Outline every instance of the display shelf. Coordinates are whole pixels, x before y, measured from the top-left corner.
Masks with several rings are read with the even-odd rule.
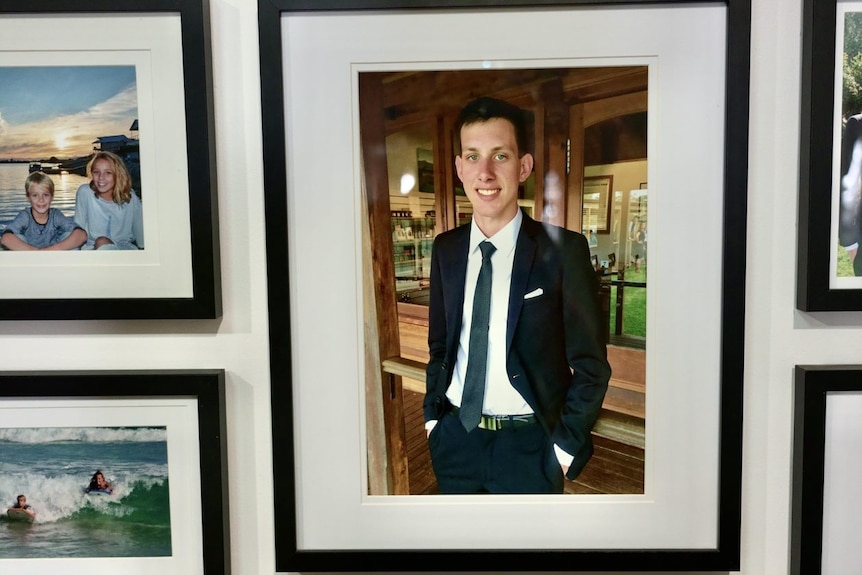
[[[432,212],[428,212],[425,217],[414,217],[410,211],[400,210],[391,212],[391,217],[393,252],[396,284],[396,290],[400,294],[427,288],[430,275],[431,254],[435,232],[435,219]]]

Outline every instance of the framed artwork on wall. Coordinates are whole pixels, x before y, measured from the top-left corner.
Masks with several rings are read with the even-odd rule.
[[[229,575],[229,547],[224,372],[220,370],[189,370],[185,371],[0,372],[0,457],[3,467],[0,489],[0,568],[5,572],[35,574],[58,570],[75,574],[147,573]]]
[[[734,570],[739,566],[745,238],[731,223],[746,220],[750,11],[749,1],[701,2],[497,2],[494,6],[468,1],[425,2],[258,0],[265,174],[277,571],[423,570],[506,571],[600,570]],[[360,93],[370,77],[381,72],[402,78],[432,70],[589,68],[595,66],[637,66],[649,76],[649,127],[660,126],[665,139],[649,138],[649,189],[663,191],[650,205],[651,288],[646,313],[662,321],[648,321],[647,382],[660,382],[647,397],[645,492],[621,495],[498,495],[476,496],[371,494],[369,472],[380,454],[367,431],[383,409],[374,394],[399,395],[386,376],[379,390],[371,384],[391,358],[373,355],[377,335],[369,329],[377,283],[368,279],[373,267],[367,248],[368,228],[390,229],[388,205],[373,205],[365,190],[384,184],[363,168],[363,156],[376,153],[358,127]],[[679,261],[689,262],[710,288],[694,296],[678,282]],[[485,27],[511,41],[477,45],[470,31]],[[685,181],[713,182],[693,195]],[[698,236],[697,248],[679,236]],[[434,149],[434,169],[445,155]],[[336,473],[330,455],[339,453]],[[693,172],[679,174],[680,164]],[[523,29],[542,31],[524,36]]]
[[[857,572],[862,566],[858,551],[858,534],[862,525],[857,511],[861,502],[856,478],[862,469],[857,455],[862,443],[862,365],[826,366],[807,365],[795,367],[794,436],[791,535],[791,575]]]
[[[610,234],[611,200],[613,191],[613,175],[601,176],[584,177],[583,219],[582,223],[583,233],[591,239],[590,233]]]
[[[215,318],[221,316],[221,305],[208,3],[204,0],[135,0],[121,3],[87,0],[64,2],[10,0],[0,6],[0,210],[0,270],[7,283],[0,293],[0,319],[104,319]],[[45,195],[34,204],[37,190]]]
[[[804,311],[862,311],[862,258],[856,258],[862,221],[862,175],[862,142],[859,138],[862,115],[862,96],[856,86],[862,41],[862,2],[835,0],[804,0],[801,101],[800,190],[798,233],[797,308]]]

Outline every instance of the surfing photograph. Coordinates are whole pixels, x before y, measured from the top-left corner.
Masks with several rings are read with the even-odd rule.
[[[144,248],[142,194],[138,128],[138,103],[136,69],[133,65],[106,66],[0,66],[0,250],[71,250],[114,249],[139,250]]]
[[[40,428],[0,428],[0,558],[160,557],[172,555],[167,434],[167,427],[44,427]]]

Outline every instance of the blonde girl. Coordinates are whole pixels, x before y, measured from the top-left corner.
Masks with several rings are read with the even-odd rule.
[[[87,164],[87,174],[90,182],[79,187],[76,196],[75,223],[87,231],[88,240],[82,249],[112,249],[131,250],[144,248],[142,204],[137,194],[132,188],[130,175],[121,158],[112,152],[98,151]]]

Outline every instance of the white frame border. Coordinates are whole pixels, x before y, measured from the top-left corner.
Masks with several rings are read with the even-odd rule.
[[[284,49],[288,163],[288,207],[290,242],[291,305],[294,379],[297,452],[302,462],[297,469],[298,540],[299,550],[484,548],[659,549],[674,547],[709,549],[717,547],[721,277],[715,262],[722,260],[722,220],[685,218],[689,213],[722,213],[724,152],[724,76],[718,86],[706,71],[725,68],[726,6],[707,6],[697,11],[689,7],[587,8],[589,17],[610,17],[622,36],[638,38],[637,30],[653,29],[644,18],[659,18],[675,31],[688,31],[686,48],[714,41],[711,65],[686,68],[687,90],[705,85],[710,92],[695,97],[688,94],[721,137],[716,141],[715,132],[699,133],[694,147],[689,125],[666,126],[650,137],[651,261],[653,292],[649,305],[648,338],[662,347],[648,359],[648,464],[659,474],[642,497],[578,496],[562,502],[553,498],[484,498],[480,501],[439,497],[426,502],[398,500],[379,502],[361,495],[363,445],[342,442],[362,428],[359,374],[363,373],[360,268],[357,250],[343,248],[357,243],[360,212],[354,103],[329,99],[352,92],[344,63],[334,66],[339,79],[333,86],[324,83],[329,70],[324,61],[337,48],[315,42],[309,35],[318,26],[351,48],[352,62],[379,61],[368,38],[407,35],[413,41],[400,45],[398,60],[415,62],[409,48],[420,47],[432,67],[441,60],[426,55],[433,43],[423,42],[420,30],[404,31],[395,14],[289,15],[284,20],[304,24],[284,29],[281,37],[314,54],[314,84],[290,79],[303,57],[291,62],[289,46]],[[672,100],[673,89],[664,84],[652,89],[655,74],[660,82],[673,75],[675,58],[695,52],[679,46],[663,55],[655,44],[641,45],[630,50],[656,50],[658,63],[651,71],[650,110],[667,110],[689,119]],[[694,296],[672,282],[680,261],[691,261],[709,289]],[[596,57],[618,54],[611,60],[622,61],[635,57],[601,26],[592,21],[591,29],[603,31],[600,39],[592,38]],[[514,511],[547,526],[525,539],[521,530],[494,528]],[[384,19],[387,35],[364,31],[361,47],[346,34],[366,18]],[[329,165],[354,165],[353,180],[337,179],[338,170],[321,171],[312,155],[325,148]],[[541,11],[484,13],[475,15],[486,23],[490,17],[543,17],[552,23],[563,16]],[[298,238],[319,236],[319,220],[306,217],[310,213],[326,213],[327,239],[316,249]],[[698,257],[693,260],[690,246],[680,251],[666,230],[674,229],[674,237],[698,237]],[[354,135],[354,149],[334,144],[329,136],[346,125]],[[422,29],[432,30],[439,20],[452,29],[445,13],[422,14]],[[698,334],[695,353],[679,353],[693,348],[691,334],[674,328],[693,324],[712,327]],[[692,199],[673,207],[684,192],[691,199],[692,181],[697,182],[701,210],[689,212]],[[519,54],[519,59],[548,58],[547,46],[531,40],[532,52]],[[450,44],[446,47],[468,61],[501,60],[516,54],[477,58]],[[315,125],[326,141],[309,140],[297,124]],[[351,359],[333,367],[314,347],[326,340],[325,355]],[[679,480],[680,476],[690,477],[697,493],[681,497]],[[676,511],[658,518],[647,507],[678,504]],[[621,519],[645,517],[631,532],[620,533]],[[479,506],[481,520],[492,529],[477,533],[471,516]],[[331,450],[339,450],[338,474],[321,475],[332,468]],[[678,404],[704,406],[686,420]],[[568,520],[574,514],[589,514],[581,531]],[[679,164],[690,166],[698,177],[679,177]],[[324,256],[330,270],[342,270],[339,278],[318,267]],[[314,110],[299,91],[313,89]],[[338,417],[312,418],[302,416],[311,413],[338,413]],[[299,193],[313,185],[328,194]],[[663,311],[677,307],[686,310],[670,317]],[[708,165],[694,161],[693,156],[712,158]],[[680,428],[693,433],[670,440]],[[698,21],[683,26],[674,16]],[[678,155],[672,142],[687,142]],[[355,287],[356,301],[342,297]],[[352,278],[345,280],[343,270],[355,270]],[[435,505],[434,518],[426,511],[429,503]],[[343,382],[334,395],[331,382]],[[319,366],[328,365],[323,382]],[[341,528],[330,521],[337,513]],[[334,333],[323,327],[341,325]]]

